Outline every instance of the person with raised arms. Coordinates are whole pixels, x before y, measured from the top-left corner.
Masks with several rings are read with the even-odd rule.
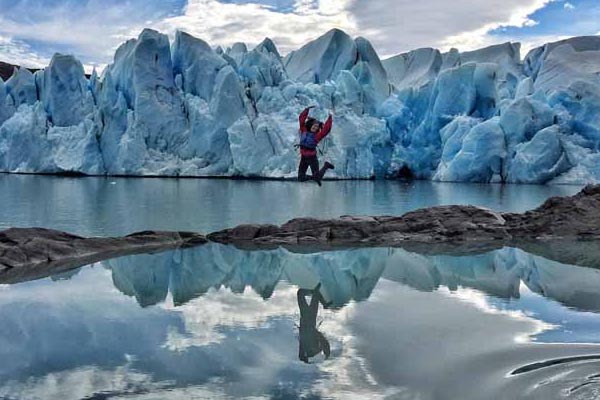
[[[326,161],[321,169],[319,169],[319,161],[317,155],[317,146],[331,131],[333,120],[333,115],[330,111],[329,117],[324,124],[316,119],[308,116],[311,109],[315,106],[310,106],[303,110],[299,117],[299,123],[300,143],[299,145],[301,157],[298,170],[298,181],[303,182],[313,179],[320,187],[323,177],[328,169],[334,169],[334,165]],[[306,174],[309,166],[311,170],[311,177]]]

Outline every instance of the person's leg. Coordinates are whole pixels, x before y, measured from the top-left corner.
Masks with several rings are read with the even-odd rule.
[[[320,169],[318,173],[319,175],[319,179],[321,179],[321,181],[329,168],[330,170],[330,168],[327,162],[326,162],[324,166]]]
[[[308,160],[311,171],[311,176],[313,180],[320,184],[321,178],[319,167],[319,162],[317,157],[316,155],[314,156],[309,158]]]
[[[298,179],[300,182],[304,182],[310,180],[311,178],[307,176],[306,172],[307,172],[309,165],[308,161],[307,161],[306,157],[302,156],[299,164],[298,173]]]
[[[328,169],[332,169],[334,168],[332,164],[328,162],[325,162],[323,167],[319,170],[319,164],[317,156],[315,156],[314,170],[312,164],[311,167],[312,175],[317,182],[320,182],[323,178]]]
[[[319,162],[317,156],[313,156],[309,158],[308,159],[309,164],[311,171],[312,176],[314,180],[314,178],[319,176]]]
[[[312,294],[310,303],[309,308],[310,306],[311,311],[315,313],[315,316],[318,312],[318,310],[320,299],[320,292],[318,291],[312,291],[311,295]]]
[[[304,289],[299,289],[297,292],[297,301],[302,315],[303,311],[308,309],[309,307],[305,297],[306,295],[310,295],[312,294],[310,290]]]

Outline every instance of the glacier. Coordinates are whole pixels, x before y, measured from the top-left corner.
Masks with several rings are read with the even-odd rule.
[[[111,64],[86,78],[82,63],[70,55],[55,54],[47,68],[34,73],[18,67],[6,82],[0,79],[0,172],[134,176],[295,178],[299,155],[293,144],[298,142],[297,116],[306,106],[315,105],[312,115],[324,121],[329,110],[335,110],[333,132],[321,143],[322,158],[337,166],[330,176],[337,179],[410,178],[444,181],[551,184],[600,183],[600,36],[576,37],[534,48],[522,59],[519,43],[507,43],[467,52],[419,49],[382,60],[366,38],[353,38],[336,28],[283,57],[269,38],[252,49],[240,42],[224,50],[179,30],[173,38],[147,28],[139,36],[120,45]]]

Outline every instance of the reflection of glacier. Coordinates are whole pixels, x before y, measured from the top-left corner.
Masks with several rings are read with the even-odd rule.
[[[224,287],[235,293],[241,293],[249,286],[264,299],[270,298],[280,280],[285,280],[303,288],[312,289],[320,282],[322,286],[321,291],[326,301],[335,307],[340,307],[352,300],[364,300],[370,295],[385,267],[385,257],[373,259],[370,252],[355,250],[313,254],[295,254],[282,249],[270,251],[242,251],[230,246],[211,244],[197,248],[172,251],[155,255],[130,256],[107,261],[105,265],[111,269],[115,286],[126,295],[135,296],[140,305],[145,306],[156,304],[164,300],[170,290],[175,304],[182,304],[202,295],[212,288],[218,289]],[[388,251],[375,250],[384,253]]]
[[[568,306],[585,310],[600,311],[600,270],[562,264],[529,254],[517,249],[507,248],[481,255],[459,257],[451,256],[425,256],[398,249],[359,249],[309,254],[300,254],[281,249],[266,251],[242,251],[230,246],[212,244],[203,247],[172,251],[155,255],[133,256],[110,260],[105,263],[112,271],[114,285],[125,294],[135,296],[140,305],[147,306],[164,301],[170,291],[176,305],[185,303],[208,292],[212,288],[226,287],[235,293],[242,293],[248,286],[265,299],[271,297],[279,281],[284,280],[303,288],[310,289],[321,283],[325,300],[337,308],[353,300],[367,300],[380,277],[408,285],[419,290],[432,291],[442,286],[454,290],[459,287],[469,287],[500,298],[519,298],[521,282],[530,290]]]
[[[383,274],[384,278],[407,284],[419,290],[431,291],[443,286],[452,290],[458,287],[468,287],[482,291],[493,296],[507,299],[520,297],[520,287],[522,282],[529,290],[568,306],[583,310],[600,311],[600,270],[563,264],[532,255],[518,249],[505,248],[500,250],[481,255],[460,257],[446,256],[436,256],[428,257],[403,251],[394,251],[388,260],[388,266]]]
[[[292,145],[296,138],[298,113],[307,105],[318,104],[315,115],[323,120],[327,109],[337,109],[333,133],[323,144],[328,157],[336,166],[334,173],[340,178],[361,178],[405,175],[444,181],[513,182],[532,183],[599,182],[600,110],[600,37],[575,38],[538,47],[521,59],[519,44],[508,43],[466,53],[420,49],[382,61],[365,38],[354,39],[335,29],[282,58],[269,38],[250,50],[241,42],[226,50],[212,48],[202,40],[178,31],[172,44],[166,35],[146,29],[138,37],[119,46],[113,62],[102,74],[86,79],[82,64],[71,56],[56,54],[47,68],[34,74],[21,68],[6,82],[0,81],[0,171],[129,175],[290,177],[296,173],[297,152]]]

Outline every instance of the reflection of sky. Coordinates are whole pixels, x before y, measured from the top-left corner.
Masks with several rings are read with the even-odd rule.
[[[424,257],[395,249],[356,250],[307,255],[287,253],[283,251],[244,252],[221,246],[204,246],[195,249],[124,258],[82,269],[80,273],[0,288],[0,397],[78,399],[101,391],[113,395],[148,391],[188,397],[243,396],[294,398],[298,396],[376,398],[382,396],[436,398],[432,389],[443,386],[460,398],[473,380],[498,379],[516,367],[535,359],[590,352],[590,347],[574,345],[542,348],[525,342],[515,342],[515,338],[533,336],[537,342],[599,342],[600,315],[570,309],[520,286],[520,297],[502,300],[481,291],[506,293],[498,288],[511,284],[516,268],[534,267],[536,274],[528,274],[529,283],[562,301],[583,298],[571,295],[570,285],[551,284],[568,276],[571,282],[595,279],[589,269],[560,265],[510,249],[473,257]],[[304,281],[313,286],[315,274],[332,293],[359,293],[368,300],[334,310],[320,310],[321,329],[332,345],[332,358],[307,365],[298,360],[296,283]],[[163,296],[165,281],[168,286],[184,275],[190,289],[194,283],[215,279],[205,293],[176,307],[172,291]],[[273,276],[281,278],[272,296],[265,300],[255,290],[219,289],[220,282],[242,282],[264,288],[263,279],[272,283]],[[351,289],[354,284],[370,286],[382,272],[381,264],[387,268],[373,292]],[[140,307],[134,293],[142,293],[158,305]],[[263,268],[280,269],[284,272],[268,275]],[[437,287],[429,285],[432,275],[438,281]],[[408,276],[405,267],[409,262],[413,274]],[[335,271],[351,271],[351,277]]]
[[[499,309],[506,310],[516,310],[521,311],[528,316],[552,325],[552,329],[547,329],[538,334],[534,335],[531,339],[540,343],[600,343],[600,315],[592,312],[584,312],[571,308],[565,306],[555,301],[550,300],[529,290],[525,285],[521,285],[521,297],[518,299],[512,299],[509,301],[499,301],[492,298],[489,298],[491,304]]]
[[[235,295],[228,291],[212,292],[180,308],[167,303],[163,306],[140,308],[133,299],[118,293],[112,285],[109,271],[98,267],[84,269],[70,280],[56,281],[45,280],[14,286],[0,292],[0,313],[3,323],[0,327],[0,381],[7,383],[0,387],[0,396],[26,397],[35,393],[49,393],[50,398],[79,398],[80,392],[65,393],[64,388],[53,393],[52,380],[60,377],[59,382],[71,382],[79,375],[85,383],[86,395],[100,391],[107,391],[113,394],[145,389],[204,387],[194,393],[217,389],[227,396],[297,394],[336,389],[327,385],[319,389],[312,386],[317,382],[327,380],[333,368],[317,364],[307,365],[297,361],[298,346],[294,324],[297,318],[296,289],[285,284],[267,303],[253,292]],[[335,312],[326,312],[321,315],[324,327],[344,335],[343,321],[337,318]],[[344,344],[331,337],[334,356],[343,359]],[[219,336],[214,340],[206,342],[193,340],[206,337],[213,328]],[[247,304],[241,314],[236,305],[245,299]],[[353,363],[344,363],[345,367],[351,370],[356,368]],[[210,320],[218,311],[221,321]],[[188,338],[187,346],[176,346]],[[357,380],[355,389],[361,388]]]

